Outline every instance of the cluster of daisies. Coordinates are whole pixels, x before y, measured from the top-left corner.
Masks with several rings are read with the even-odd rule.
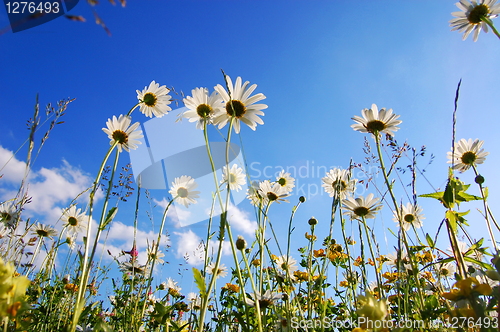
[[[243,83],[241,77],[237,78],[234,84],[229,76],[225,75],[227,90],[220,84],[214,87],[214,91],[210,93],[207,88],[196,88],[192,90],[192,95],[182,99],[187,110],[181,114],[181,118],[186,118],[191,122],[196,122],[197,128],[202,129],[211,124],[223,128],[226,124],[230,123],[236,133],[240,132],[241,121],[252,129],[256,129],[257,124],[263,124],[263,120],[259,117],[264,115],[263,111],[268,105],[256,103],[266,98],[262,93],[252,94],[256,88],[256,84],[251,85],[248,81]],[[135,108],[126,115],[121,115],[108,120],[103,131],[108,135],[111,145],[116,145],[119,151],[135,149],[141,143],[139,139],[143,137],[138,122],[131,124],[130,114]],[[170,106],[172,99],[169,94],[170,90],[165,85],[161,86],[153,81],[141,91],[137,89],[138,106],[141,113],[148,117],[161,117],[171,111]]]

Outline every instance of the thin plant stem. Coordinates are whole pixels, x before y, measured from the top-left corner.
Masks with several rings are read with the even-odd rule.
[[[375,255],[370,237],[370,233],[368,227],[366,223],[366,220],[364,216],[362,216],[361,219],[366,235],[370,251],[374,265],[376,278],[378,287],[378,291],[379,299],[382,299],[384,294],[383,293],[382,283],[381,282],[377,265],[377,261]]]
[[[481,193],[482,200],[484,208],[484,215],[486,223],[487,228],[495,250],[495,252],[498,252],[498,249],[494,234],[492,229],[490,220],[489,219],[488,209],[486,201],[486,198],[482,184],[483,183],[478,183],[479,188]],[[476,165],[472,165],[476,178],[479,176],[479,175],[475,166]]]
[[[93,188],[89,196],[89,212],[87,228],[87,235],[85,241],[85,248],[83,260],[83,265],[81,269],[82,275],[81,275],[74,313],[70,331],[74,332],[84,306],[84,298],[86,287],[86,283],[85,276],[89,267],[88,256],[90,248],[90,244],[89,240],[91,233],[91,226],[94,203],[94,198],[96,193],[99,186],[99,181],[101,177],[106,164],[112,152],[118,144],[120,142],[116,141],[109,149],[104,158],[98,171],[98,173],[94,182]]]
[[[500,34],[496,28],[495,27],[492,21],[488,18],[484,16],[482,18],[481,16],[481,21],[485,22],[492,30],[495,35],[499,38],[500,38]]]

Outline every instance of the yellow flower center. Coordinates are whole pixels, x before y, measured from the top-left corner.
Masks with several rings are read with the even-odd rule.
[[[354,209],[353,212],[358,216],[362,217],[366,216],[369,212],[369,209],[365,207],[361,206]]]
[[[340,180],[336,180],[332,182],[332,186],[334,190],[340,191],[344,191],[347,187],[347,185],[344,181]]]
[[[241,101],[237,100],[232,100],[226,103],[226,111],[228,115],[238,118],[242,117],[246,112],[246,108],[244,104]]]
[[[468,165],[472,165],[476,159],[476,155],[474,152],[470,151],[467,151],[469,152],[465,152],[461,157],[461,160],[463,164]]]
[[[145,104],[149,107],[151,107],[156,106],[157,102],[157,98],[156,95],[150,92],[149,92],[145,94],[143,100],[144,104]]]
[[[406,221],[408,223],[413,223],[415,220],[416,219],[414,215],[412,214],[406,214],[404,217],[404,221]]]
[[[211,114],[213,110],[212,107],[206,104],[202,104],[198,105],[196,110],[198,115],[202,118],[206,118]]]
[[[259,303],[260,308],[263,309],[267,308],[268,307],[274,303],[271,300],[267,299],[262,299],[258,301]]]
[[[467,17],[468,21],[473,24],[479,24],[482,20],[482,18],[486,17],[489,13],[489,7],[483,4],[481,4],[476,6],[472,9]]]
[[[378,120],[375,120],[368,122],[365,127],[366,127],[367,131],[371,133],[377,133],[385,129],[386,129],[386,124],[383,122]]]
[[[12,218],[12,217],[9,213],[5,212],[1,212],[3,213],[0,213],[0,219],[6,222],[9,222]]]
[[[274,201],[278,199],[278,197],[275,193],[271,192],[269,192],[267,193],[267,197],[270,201]]]
[[[38,236],[39,235],[41,237],[48,237],[48,235],[49,235],[47,231],[42,229],[38,229],[36,232]]]
[[[177,189],[177,194],[180,198],[184,198],[188,197],[188,190],[186,189],[187,188],[181,187]]]
[[[112,135],[113,139],[119,143],[122,144],[126,143],[128,140],[128,135],[124,132],[120,130],[115,130]]]
[[[72,217],[72,216],[68,218],[68,224],[72,226],[77,226],[78,224],[78,219],[74,217]]]

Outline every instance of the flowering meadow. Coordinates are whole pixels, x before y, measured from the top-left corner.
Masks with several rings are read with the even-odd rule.
[[[139,208],[145,190],[134,186],[129,166],[120,170],[118,166],[128,152],[138,149],[143,137],[139,120],[172,116],[173,90],[154,81],[136,92],[137,104],[107,120],[100,135],[107,135],[110,145],[97,169],[93,185],[76,197],[60,216],[61,230],[24,217],[24,206],[32,203],[28,178],[29,170],[52,130],[56,130],[72,100],[63,100],[45,109],[49,126],[36,151],[34,138],[42,123],[38,101],[30,121],[25,176],[14,196],[0,204],[0,331],[106,331],[357,331],[499,331],[500,253],[496,239],[500,228],[488,201],[488,180],[480,171],[489,154],[481,139],[455,137],[456,111],[460,103],[460,82],[456,91],[452,146],[448,154],[448,175],[443,188],[432,192],[416,192],[416,177],[424,175],[419,160],[427,151],[398,141],[398,131],[406,120],[391,109],[373,104],[352,115],[352,135],[364,135],[365,161],[351,161],[349,168],[332,168],[325,173],[319,185],[331,199],[328,222],[311,216],[301,243],[291,240],[296,212],[307,201],[304,195],[292,200],[296,180],[285,169],[274,178],[256,181],[241,167],[230,159],[231,146],[244,125],[256,131],[263,123],[266,96],[253,84],[238,77],[234,78],[222,71],[221,82],[212,89],[197,87],[182,99],[185,109],[177,121],[187,121],[203,133],[215,190],[208,193],[201,190],[193,173],[170,179],[169,198],[160,221],[156,221],[157,238],[148,244],[146,264],[139,263],[135,232],[133,247],[117,256],[103,252],[106,232],[113,223],[119,208],[110,202],[116,198],[136,207],[129,217],[138,232],[138,217],[149,213]],[[197,291],[184,293],[173,273],[167,280],[159,280],[155,272],[168,264],[161,246],[166,236],[167,215],[177,203],[188,209],[197,205],[202,197],[211,200],[213,207],[202,246],[203,264],[188,271]],[[460,0],[450,26],[476,41],[482,30],[500,36],[492,21],[500,12],[500,5],[494,0]],[[232,195],[246,189],[245,196],[254,208],[257,225],[254,238],[234,234],[229,215]],[[369,221],[383,213],[389,215],[395,226],[391,228],[394,252],[381,252],[375,228]],[[440,224],[436,234],[426,232],[426,213],[419,203],[423,200],[434,201],[440,212]],[[209,128],[223,135],[225,147],[225,163],[218,174]],[[485,229],[485,237],[475,241],[469,234],[469,218]],[[232,263],[222,264],[223,243],[229,243]],[[290,207],[288,215],[275,215],[277,204]],[[101,262],[103,253],[113,256],[113,267]],[[328,224],[328,232],[317,232],[319,222]],[[472,174],[473,184],[462,181],[465,174]],[[111,267],[119,272],[119,277],[109,278]],[[357,195],[356,187],[366,188],[364,195]],[[354,172],[364,174],[363,180],[355,178]],[[376,177],[382,180],[382,185],[370,181]],[[403,182],[402,177],[410,177],[410,185]],[[278,232],[286,238],[285,242],[278,240]],[[279,218],[280,226],[272,222]]]

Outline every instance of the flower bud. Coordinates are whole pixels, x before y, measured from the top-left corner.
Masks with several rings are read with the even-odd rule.
[[[317,224],[319,222],[313,217],[311,217],[308,222],[309,224],[309,225],[313,226]]]
[[[300,196],[299,199],[300,202],[303,203],[307,200],[306,199],[304,196]]]
[[[483,184],[485,180],[483,176],[479,174],[475,177],[475,183],[479,184]]]
[[[247,244],[245,240],[242,236],[238,236],[238,239],[236,241],[236,248],[239,250],[244,250],[246,248]]]

